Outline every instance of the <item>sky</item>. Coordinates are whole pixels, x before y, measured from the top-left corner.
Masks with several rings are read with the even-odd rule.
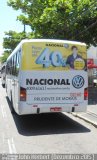
[[[16,20],[18,15],[22,12],[18,11],[16,11],[11,7],[7,6],[7,0],[2,0],[2,2],[0,4],[0,55],[2,54],[3,50],[3,46],[2,46],[4,34],[5,31],[7,31],[11,30],[19,32],[23,31],[23,25],[21,24],[22,23]],[[29,27],[25,28],[29,31],[30,31],[30,28]]]
[[[88,59],[89,58],[97,59],[97,47],[91,46],[87,51],[88,54],[87,55]]]

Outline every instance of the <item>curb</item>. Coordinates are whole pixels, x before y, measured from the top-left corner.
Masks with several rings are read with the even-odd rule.
[[[91,120],[83,116],[76,113],[72,113],[72,115],[81,119],[91,124],[96,128],[97,128],[97,122]],[[87,112],[87,114],[88,114],[88,113]]]

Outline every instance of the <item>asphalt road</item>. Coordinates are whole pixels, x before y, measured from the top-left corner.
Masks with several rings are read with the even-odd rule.
[[[10,104],[7,97],[6,92],[6,91],[1,85],[1,81],[0,84],[0,153],[24,153],[22,154],[31,153],[33,154],[38,153],[65,153],[63,154],[70,153],[97,153],[97,129],[90,124],[70,114],[66,114],[62,113],[33,115],[24,116],[12,115],[11,111],[10,110]]]

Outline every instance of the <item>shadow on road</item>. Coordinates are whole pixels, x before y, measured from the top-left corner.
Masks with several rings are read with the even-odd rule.
[[[76,121],[75,121],[62,113],[45,113],[47,114],[30,115],[28,115],[20,116],[16,114],[12,114],[15,124],[19,133],[20,134],[26,136],[32,136],[43,135],[58,134],[62,134],[69,133],[67,134],[76,133],[81,133],[90,132],[90,130]],[[7,97],[6,98],[10,109],[11,111],[11,106],[9,101]]]

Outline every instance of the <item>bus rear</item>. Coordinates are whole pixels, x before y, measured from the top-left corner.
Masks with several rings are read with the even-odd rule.
[[[88,88],[87,67],[86,62],[87,58],[86,51],[86,45],[83,43],[73,42],[69,41],[53,40],[29,40],[23,42],[22,45],[21,69],[20,72],[20,93],[19,110],[19,114],[31,114],[51,112],[82,112],[86,111],[87,104],[88,100],[88,93],[87,86]]]

